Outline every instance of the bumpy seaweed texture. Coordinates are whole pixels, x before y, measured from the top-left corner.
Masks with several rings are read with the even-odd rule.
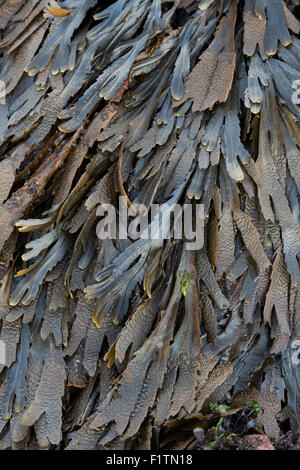
[[[263,412],[258,425],[273,438],[279,437],[281,422],[295,430],[300,424],[300,364],[298,358],[300,335],[300,140],[297,83],[300,75],[299,0],[273,0],[123,0],[3,1],[0,7],[0,79],[4,90],[0,103],[0,340],[6,344],[5,363],[0,366],[0,449],[113,449],[182,448],[180,433],[164,434],[164,429],[178,429],[206,411],[209,403],[226,400],[244,406],[251,398],[259,402]],[[176,202],[204,206],[204,247],[199,251],[185,251],[183,241],[173,239],[158,245],[155,240],[99,240],[95,231],[102,218],[100,204],[116,204],[121,194],[133,212],[136,204],[165,203],[161,219],[153,220],[153,231],[162,230]]]

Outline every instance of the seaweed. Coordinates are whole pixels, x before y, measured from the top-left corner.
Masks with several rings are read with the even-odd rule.
[[[0,340],[6,344],[6,358],[0,366],[0,449],[153,449],[201,447],[207,422],[215,425],[207,448],[232,447],[242,434],[251,430],[248,417],[255,415],[256,426],[275,439],[288,426],[294,431],[299,425],[299,364],[296,357],[299,342],[300,224],[300,148],[298,86],[300,51],[299,0],[183,0],[110,0],[16,1],[3,0],[0,7],[0,79],[6,90],[0,97]],[[199,222],[197,209],[202,208],[203,245],[198,249],[189,251],[186,238],[176,238],[174,211],[179,203],[193,210],[193,223]],[[113,206],[118,214],[118,196],[122,196],[130,215],[126,221],[117,220],[115,229],[129,230],[126,238],[100,239],[99,234],[107,225],[107,213]],[[160,207],[147,226],[136,238],[131,224],[141,222],[140,204],[147,208],[147,218],[154,203]]]

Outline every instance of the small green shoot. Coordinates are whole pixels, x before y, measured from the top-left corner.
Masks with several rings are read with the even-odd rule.
[[[187,272],[183,272],[179,274],[180,276],[181,284],[180,289],[184,297],[186,297],[187,293],[187,287],[189,286],[191,278],[191,274]]]
[[[251,399],[250,401],[249,399],[249,402],[253,409],[257,417],[261,412],[262,414],[262,411],[259,405],[259,403]]]
[[[212,403],[210,403],[209,406],[211,410],[217,412],[221,414],[225,411],[229,410],[230,408],[230,406],[222,404]]]
[[[215,439],[222,438],[225,434],[226,433],[222,433],[219,437],[219,429],[223,422],[224,417],[220,417],[220,418],[216,426],[215,431]]]

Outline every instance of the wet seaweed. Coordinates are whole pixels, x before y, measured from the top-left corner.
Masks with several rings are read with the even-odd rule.
[[[126,449],[203,448],[203,434],[213,422],[215,435],[209,440],[211,447],[238,447],[229,432],[241,437],[254,426],[277,440],[284,420],[294,432],[300,425],[299,403],[300,279],[300,160],[299,103],[295,99],[300,71],[299,0],[175,0],[171,2],[152,0],[82,1],[4,0],[0,7],[0,79],[6,94],[0,97],[0,339],[6,346],[6,356],[0,372],[0,449]],[[203,205],[204,246],[196,251],[185,250],[184,240],[126,239],[100,240],[96,233],[104,224],[103,204],[115,206],[121,194],[132,216],[137,214],[138,205],[160,204],[161,209],[149,226],[154,233],[165,232],[174,206],[179,202],[194,206]],[[226,403],[226,408],[211,408],[209,403]]]

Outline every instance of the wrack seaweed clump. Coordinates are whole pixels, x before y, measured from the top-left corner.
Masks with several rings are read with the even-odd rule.
[[[188,421],[200,428],[212,402],[243,408],[252,400],[260,407],[259,430],[276,440],[283,431],[298,429],[300,422],[300,131],[299,127],[300,29],[298,0],[116,0],[67,0],[59,2],[42,0],[2,0],[0,8],[0,144],[0,344],[5,353],[0,360],[0,449],[116,449],[183,448],[180,431]],[[169,213],[175,203],[204,206],[204,246],[198,251],[185,250],[183,240],[165,240],[162,246],[149,239],[101,240],[96,236],[103,203],[117,204],[119,194],[124,196],[129,206],[163,204]],[[170,426],[179,429],[169,444],[161,437]]]

